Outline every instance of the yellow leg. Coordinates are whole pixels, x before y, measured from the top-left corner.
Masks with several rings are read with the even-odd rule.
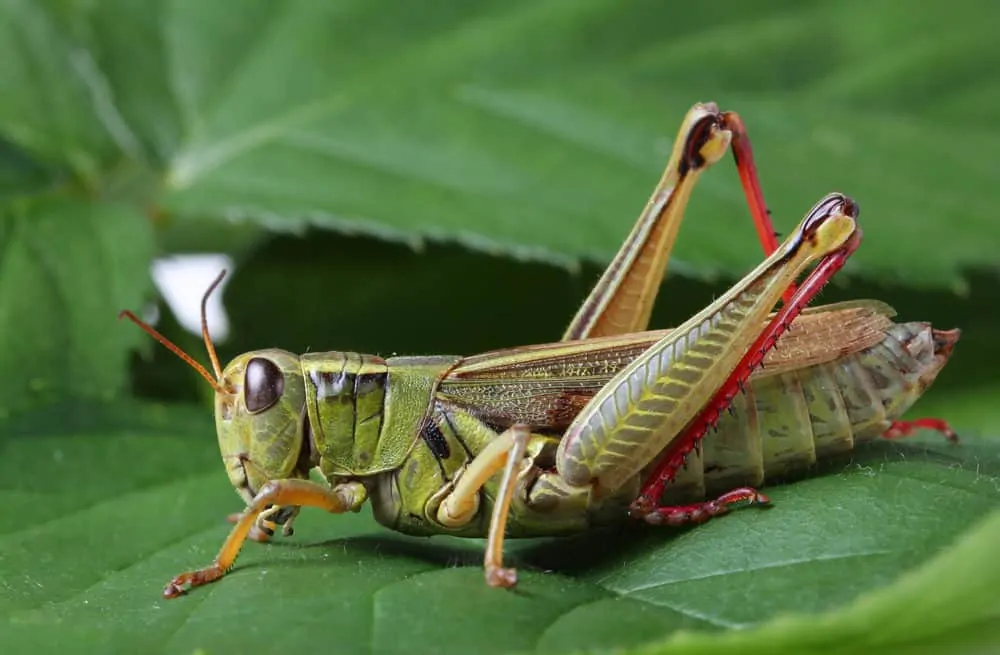
[[[305,507],[317,507],[332,513],[352,512],[366,500],[365,488],[359,483],[351,482],[331,488],[308,480],[287,479],[268,482],[258,493],[240,516],[235,526],[228,536],[212,564],[202,569],[177,575],[164,589],[163,595],[167,598],[174,598],[184,593],[186,587],[192,588],[212,582],[222,577],[233,565],[242,545],[257,522],[260,514],[268,510],[269,506],[290,505]]]
[[[722,115],[713,103],[695,105],[686,115],[676,138],[673,151],[660,180],[636,223],[621,248],[583,304],[564,334],[563,341],[637,332],[647,329],[654,302],[664,274],[692,189],[703,171],[722,157],[729,146],[731,134],[720,126]]]
[[[749,139],[742,119],[734,112],[720,112],[714,103],[696,104],[686,115],[674,143],[674,149],[661,178],[639,218],[617,254],[581,307],[563,336],[564,341],[638,332],[648,329],[650,317],[691,192],[702,172],[720,159],[728,149],[732,151],[743,188],[765,255],[770,255],[777,249],[778,243],[760,187]],[[786,302],[792,297],[789,291],[785,296]]]
[[[438,510],[438,520],[444,525],[455,527],[467,523],[477,511],[479,492],[484,484],[503,467],[504,474],[495,499],[484,560],[485,577],[488,584],[494,587],[513,587],[517,580],[516,569],[503,568],[503,545],[510,505],[516,486],[518,473],[531,435],[526,425],[515,425],[504,432],[478,454],[460,478],[455,488],[444,500]]]

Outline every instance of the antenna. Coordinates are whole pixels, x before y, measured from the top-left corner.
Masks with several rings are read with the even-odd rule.
[[[217,354],[208,329],[206,308],[208,299],[224,278],[227,272],[224,268],[204,293],[201,302],[201,318],[202,334],[207,351],[215,373],[215,377],[202,365],[160,333],[152,327],[137,317],[130,310],[124,310],[119,314],[119,318],[127,318],[148,334],[161,343],[205,378],[217,393],[228,393],[222,384],[222,371]]]

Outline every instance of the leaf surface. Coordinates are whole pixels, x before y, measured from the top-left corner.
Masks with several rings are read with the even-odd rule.
[[[572,264],[582,259],[607,261],[656,181],[684,111],[696,101],[715,100],[744,114],[757,148],[765,191],[780,230],[786,233],[823,193],[841,189],[860,200],[867,238],[856,271],[928,285],[956,285],[961,268],[994,263],[993,159],[1000,142],[989,108],[997,103],[997,55],[990,23],[995,7],[971,0],[932,2],[916,13],[904,3],[840,2],[727,4],[726,11],[695,3],[682,7],[649,1],[626,7],[610,0],[460,3],[374,5],[366,2],[246,1],[238,12],[193,0],[104,0],[76,5],[9,1],[4,6],[8,62],[0,84],[11,101],[0,107],[0,133],[44,162],[55,162],[92,182],[116,178],[123,166],[147,168],[160,180],[142,198],[181,220],[249,219],[275,230],[301,231],[306,225],[372,234],[409,243],[443,238],[491,252]],[[677,253],[687,272],[703,275],[745,272],[759,257],[736,178],[727,164],[704,178]]]
[[[940,443],[935,436],[867,448],[850,463],[839,462],[818,478],[770,489],[776,507],[767,511],[741,511],[694,529],[601,531],[564,539],[514,542],[508,553],[521,568],[521,584],[514,593],[486,588],[480,568],[482,543],[477,540],[404,538],[379,527],[367,513],[332,517],[308,510],[296,524],[296,536],[265,546],[249,543],[229,577],[172,602],[159,598],[162,585],[179,570],[208,563],[228,530],[222,518],[240,504],[226,482],[205,414],[180,407],[111,405],[23,419],[7,429],[0,466],[1,637],[25,651],[154,652],[284,652],[333,644],[343,653],[569,652],[589,648],[634,647],[672,637],[663,652],[705,652],[731,642],[762,648],[749,633],[729,629],[758,627],[785,648],[848,649],[879,643],[900,646],[918,634],[935,639],[969,625],[978,640],[998,636],[981,622],[996,617],[996,567],[983,566],[996,520],[963,538],[961,555],[949,550],[960,536],[995,510],[1000,492],[1000,453],[995,440],[973,439],[956,448]],[[883,635],[852,603],[872,603],[895,629]],[[940,555],[929,571],[900,578]],[[769,625],[772,618],[790,613],[802,616]],[[952,600],[967,612],[940,611]],[[835,640],[832,625],[848,625]],[[931,589],[943,576],[955,582]]]
[[[95,399],[107,398],[126,387],[128,350],[145,341],[142,332],[114,321],[120,309],[139,306],[149,285],[145,267],[154,249],[152,234],[146,221],[126,205],[73,200],[57,195],[0,209],[0,371],[4,371],[4,392],[0,400],[0,413],[8,413],[66,396]]]

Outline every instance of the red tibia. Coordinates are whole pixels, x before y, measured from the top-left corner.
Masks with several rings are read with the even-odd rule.
[[[913,435],[916,430],[921,429],[933,430],[941,433],[949,442],[958,443],[959,437],[945,420],[933,418],[923,418],[910,421],[894,421],[889,428],[882,436],[887,439],[895,439],[907,437]]]
[[[656,508],[643,517],[646,522],[653,525],[662,525],[677,526],[702,523],[713,517],[727,513],[733,509],[753,505],[770,506],[770,501],[768,497],[749,487],[743,487],[727,492],[714,500],[687,505]]]
[[[714,426],[757,367],[762,365],[764,357],[774,346],[781,334],[788,329],[792,321],[843,265],[859,244],[859,238],[853,238],[838,251],[825,257],[806,279],[790,301],[786,303],[753,343],[727,380],[722,384],[703,410],[689,425],[685,432],[673,442],[643,486],[640,494],[630,507],[630,513],[635,517],[642,517],[657,508],[664,490],[684,464],[687,456],[698,444],[710,428]]]
[[[734,112],[723,112],[721,125],[732,133],[731,147],[736,166],[765,256],[769,256],[778,249],[778,240],[763,195],[754,161],[752,148],[743,120]],[[787,305],[795,293],[796,287],[792,283],[783,296],[783,302]]]

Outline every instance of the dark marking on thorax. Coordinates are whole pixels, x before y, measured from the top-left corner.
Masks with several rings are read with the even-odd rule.
[[[310,372],[310,376],[316,389],[316,397],[317,401],[321,401],[329,399],[340,398],[343,394],[345,389],[349,388],[353,389],[355,385],[355,375],[342,370],[338,373],[327,371],[314,371]]]
[[[438,460],[447,459],[451,456],[450,446],[440,427],[433,416],[431,419],[426,422],[421,433],[421,437],[431,451]]]

